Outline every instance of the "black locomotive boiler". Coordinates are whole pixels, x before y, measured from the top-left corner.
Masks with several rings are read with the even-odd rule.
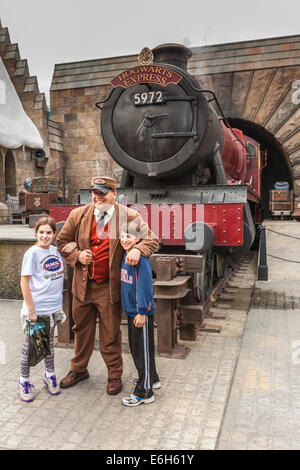
[[[112,80],[112,88],[106,100],[97,104],[102,110],[101,127],[104,143],[111,156],[124,170],[118,197],[125,203],[138,209],[161,241],[161,251],[152,257],[157,318],[159,327],[158,348],[160,353],[172,354],[178,350],[176,329],[179,324],[181,339],[195,339],[196,326],[203,321],[210,294],[216,282],[224,277],[229,266],[249,250],[255,237],[255,224],[260,221],[260,196],[261,160],[259,144],[239,130],[231,128],[224,117],[213,92],[201,89],[198,82],[187,72],[187,61],[192,55],[192,51],[178,44],[166,44],[157,47],[146,54],[148,60],[135,67],[124,71]]]

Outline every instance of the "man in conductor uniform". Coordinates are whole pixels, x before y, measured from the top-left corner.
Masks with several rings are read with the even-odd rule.
[[[91,186],[92,202],[88,205],[73,210],[57,238],[57,247],[68,263],[74,267],[74,273],[72,290],[73,296],[73,303],[72,314],[74,322],[73,330],[75,339],[75,354],[71,362],[71,369],[66,377],[62,379],[60,384],[62,388],[68,388],[89,377],[87,368],[90,357],[93,352],[96,328],[96,313],[100,313],[99,334],[100,350],[108,370],[107,393],[111,395],[119,393],[122,387],[121,376],[123,371],[121,334],[120,277],[120,267],[124,252],[119,239],[120,226],[139,217],[141,226],[146,226],[148,233],[148,238],[142,239],[127,255],[127,264],[136,265],[139,261],[141,255],[148,257],[160,246],[157,239],[137,212],[115,202],[116,196],[116,180],[108,177],[93,177]],[[73,250],[67,255],[63,248],[71,242],[75,242]]]

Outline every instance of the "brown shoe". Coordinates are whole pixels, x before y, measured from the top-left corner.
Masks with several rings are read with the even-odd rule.
[[[81,372],[69,371],[69,372],[66,377],[63,378],[60,382],[60,387],[63,388],[68,388],[73,386],[79,382],[85,380],[89,378],[89,375],[87,371],[85,372]]]
[[[108,378],[107,390],[107,394],[112,395],[114,395],[119,394],[122,388],[122,382],[120,378]]]

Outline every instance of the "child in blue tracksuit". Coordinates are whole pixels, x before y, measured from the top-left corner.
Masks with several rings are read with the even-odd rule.
[[[154,308],[152,278],[152,271],[149,259],[142,256],[136,266],[129,265],[125,262],[127,253],[140,240],[141,236],[137,234],[139,230],[139,226],[133,223],[130,223],[126,232],[121,233],[120,241],[125,251],[121,267],[121,299],[122,307],[128,318],[128,334],[129,344],[133,359],[138,372],[138,379],[135,380],[135,387],[133,393],[128,397],[122,399],[122,403],[127,406],[135,406],[145,403],[150,403],[154,401],[153,384],[156,388],[160,388],[160,382],[156,371],[154,351],[154,331],[153,320]]]

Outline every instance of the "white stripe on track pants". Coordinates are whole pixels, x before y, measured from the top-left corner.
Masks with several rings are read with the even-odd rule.
[[[146,398],[153,396],[152,386],[157,376],[155,364],[154,339],[154,334],[153,315],[146,317],[145,325],[141,328],[134,327],[134,317],[128,317],[128,334],[129,344],[134,363],[138,372],[138,381],[133,392],[137,397]]]

